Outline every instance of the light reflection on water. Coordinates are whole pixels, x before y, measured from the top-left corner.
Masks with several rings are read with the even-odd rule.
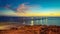
[[[41,25],[39,24],[46,25],[60,25],[60,18],[56,17],[58,18],[49,18],[38,20],[32,20],[34,21],[34,25]],[[31,21],[28,21],[25,23],[30,24],[31,24]]]
[[[11,23],[22,24],[31,25],[29,24],[36,25],[41,25],[39,24],[44,25],[59,25],[60,27],[60,17],[32,17],[34,18],[30,17],[0,17],[0,23],[4,21],[4,22],[7,21],[5,22]]]

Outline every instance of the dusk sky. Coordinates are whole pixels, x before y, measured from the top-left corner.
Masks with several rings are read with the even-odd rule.
[[[10,16],[15,15],[16,17],[16,15],[21,16],[43,16],[41,15],[46,16],[60,16],[59,12],[60,14],[60,0],[0,0],[0,15],[12,15]],[[20,10],[19,11],[19,9],[20,9]],[[32,14],[33,14],[34,15],[32,15]]]

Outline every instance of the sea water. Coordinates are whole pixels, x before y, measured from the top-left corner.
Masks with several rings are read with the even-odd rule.
[[[43,25],[56,25],[60,26],[60,17],[47,17],[47,18],[39,20],[34,21],[34,24],[38,25],[42,24]]]

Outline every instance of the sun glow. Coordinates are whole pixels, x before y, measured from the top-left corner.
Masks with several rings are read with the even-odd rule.
[[[60,16],[60,13],[24,13],[26,14],[22,13],[18,13],[17,16]]]

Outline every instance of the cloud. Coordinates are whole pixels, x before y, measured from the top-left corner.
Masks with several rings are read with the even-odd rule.
[[[11,5],[10,4],[6,4],[4,8],[9,9],[10,9]]]
[[[17,13],[26,13],[26,11],[30,8],[24,4],[26,3],[22,3],[22,4],[18,6],[17,11]]]
[[[38,8],[38,7],[34,5],[30,5],[27,3],[23,3],[19,5],[17,9],[15,9],[16,11],[10,9],[11,5],[12,4],[6,4],[5,8],[6,8],[2,13],[2,15],[14,16],[32,16],[33,13],[35,13],[35,12],[30,12],[33,11],[29,9],[33,9]],[[36,15],[37,14],[35,14],[35,15]]]

